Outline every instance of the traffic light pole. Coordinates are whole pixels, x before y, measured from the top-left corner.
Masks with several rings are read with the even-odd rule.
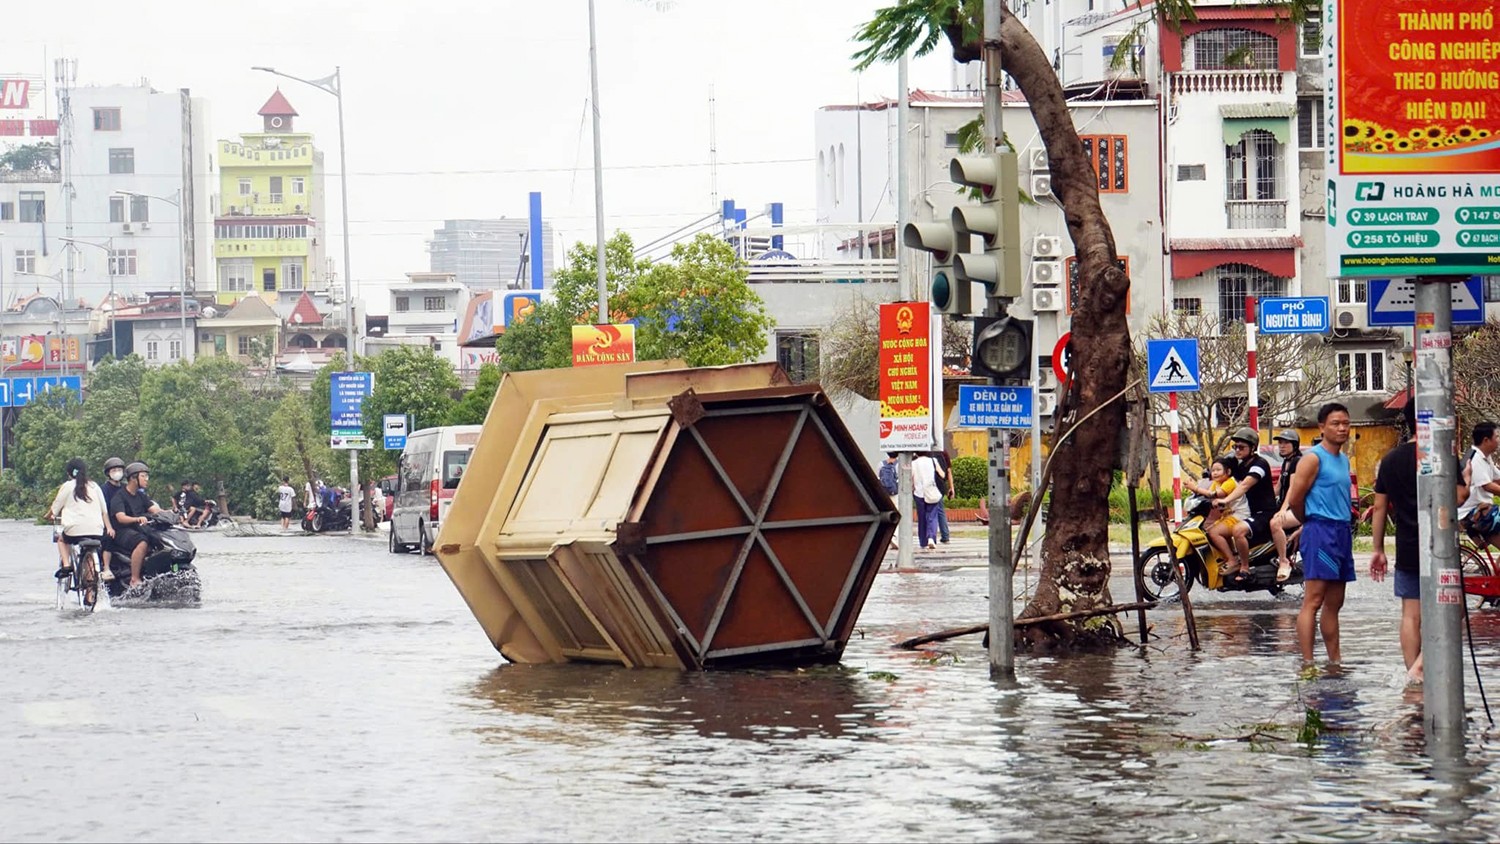
[[[991,678],[1014,679],[1014,602],[1009,499],[1009,472],[1010,462],[1008,433],[996,428],[988,428],[989,505],[989,655]],[[1003,136],[1001,111],[1002,79],[1000,44],[1003,0],[985,0],[983,7],[983,56],[985,76],[983,115],[985,153],[994,156]],[[1003,299],[987,296],[985,315],[995,317],[1004,315]]]

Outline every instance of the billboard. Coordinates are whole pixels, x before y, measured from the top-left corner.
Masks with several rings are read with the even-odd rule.
[[[5,78],[0,78],[0,109],[9,110],[17,110],[29,108],[29,81],[25,79]]]
[[[1328,274],[1334,277],[1500,274],[1500,41],[1494,40],[1494,0],[1388,0],[1380,3],[1333,0],[1324,4],[1327,176]]]
[[[83,362],[82,338],[76,336],[26,335],[0,338],[0,359],[7,370],[41,370]]]
[[[882,303],[879,308],[879,394],[881,418],[879,426],[880,448],[885,451],[926,450],[933,448],[934,438],[931,365],[933,351],[930,339],[932,335],[929,304],[925,302]]]
[[[572,325],[573,366],[581,366],[631,362],[635,360],[635,326],[631,324],[611,324],[607,325]]]

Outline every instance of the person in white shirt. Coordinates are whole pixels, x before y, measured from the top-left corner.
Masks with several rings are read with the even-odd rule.
[[[114,536],[113,528],[110,524],[103,490],[87,477],[87,465],[81,458],[73,458],[66,463],[65,471],[68,479],[60,486],[49,510],[49,518],[60,521],[62,527],[57,542],[61,565],[56,576],[63,577],[72,569],[67,546],[78,544],[86,539],[94,539],[102,542],[105,535]],[[103,574],[107,580],[110,576],[107,568]]]
[[[1459,507],[1457,513],[1460,522],[1465,529],[1486,539],[1491,546],[1500,547],[1500,509],[1492,505],[1493,496],[1500,493],[1500,472],[1492,461],[1492,456],[1500,445],[1500,435],[1496,431],[1496,423],[1485,421],[1475,425],[1472,434],[1473,446],[1467,464],[1470,474],[1468,486],[1469,495]]]
[[[277,489],[278,507],[281,520],[282,530],[288,530],[295,500],[295,491],[290,485],[289,476],[283,476],[281,484]]]
[[[936,550],[939,531],[938,510],[943,504],[942,486],[938,483],[944,476],[943,471],[931,454],[923,454],[912,459],[911,471],[918,515],[918,528],[919,548]]]

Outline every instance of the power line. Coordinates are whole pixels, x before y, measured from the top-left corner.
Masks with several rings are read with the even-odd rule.
[[[554,166],[548,167],[399,170],[355,170],[356,177],[468,176],[481,175],[512,175],[574,172],[579,168],[572,166]],[[772,166],[813,163],[814,159],[810,157],[767,159],[709,162],[683,162],[609,165],[605,167],[605,171],[645,171],[736,166]],[[74,173],[73,179],[117,179],[128,176],[159,178],[180,178],[181,172],[150,172],[136,171],[131,173]],[[209,179],[223,176],[222,168],[218,173],[201,172],[193,174],[195,178]],[[341,178],[342,172],[327,170],[321,174],[326,178]],[[57,184],[55,182],[17,183],[20,184]]]

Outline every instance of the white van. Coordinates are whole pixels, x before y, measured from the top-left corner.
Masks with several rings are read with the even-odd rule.
[[[403,553],[418,547],[424,554],[430,554],[440,525],[450,506],[482,429],[480,425],[428,427],[409,435],[399,461],[390,526],[389,546],[391,553]]]

